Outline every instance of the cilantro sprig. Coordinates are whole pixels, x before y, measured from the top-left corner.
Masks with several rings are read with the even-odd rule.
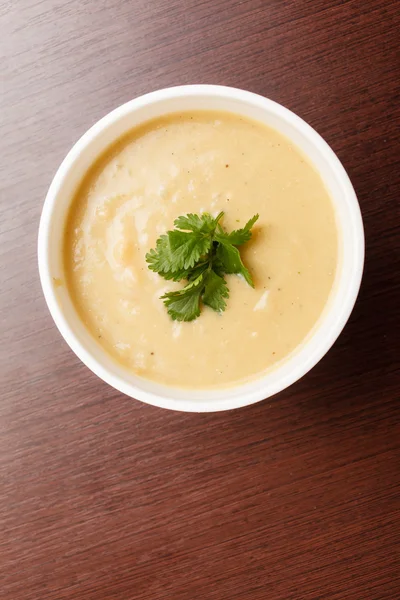
[[[155,249],[150,250],[146,255],[147,267],[167,280],[179,281],[187,280],[185,287],[179,290],[166,293],[161,297],[172,319],[179,321],[191,321],[200,316],[201,302],[219,313],[226,310],[226,301],[229,297],[229,291],[224,274],[240,274],[250,286],[255,287],[250,273],[243,264],[238,247],[250,240],[252,228],[260,215],[254,215],[243,228],[227,233],[220,223],[224,213],[220,212],[214,219],[209,213],[180,215],[174,222],[175,229],[158,238]]]

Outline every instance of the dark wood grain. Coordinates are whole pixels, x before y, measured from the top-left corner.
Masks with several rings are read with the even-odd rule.
[[[156,0],[3,0],[0,6],[1,105],[0,218],[1,397],[0,402],[0,594],[2,600],[124,599],[223,600],[398,600],[400,596],[400,468],[399,327],[399,103],[400,99],[399,8],[397,0],[296,0]],[[109,110],[135,96],[163,86],[198,82],[227,84],[256,91],[288,106],[314,126],[336,150],[354,182],[365,220],[367,256],[364,282],[354,314],[336,345],[307,377],[282,394],[244,410],[208,415],[177,414],[146,406],[120,395],[95,378],[67,348],[52,323],[41,294],[36,265],[36,235],[42,203],[51,178],[68,149],[86,129]]]

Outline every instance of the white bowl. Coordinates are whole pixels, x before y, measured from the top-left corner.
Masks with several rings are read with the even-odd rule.
[[[325,141],[304,121],[286,108],[270,100],[246,91],[221,86],[205,85],[191,85],[160,90],[137,98],[115,109],[90,128],[73,147],[60,166],[52,182],[45,201],[40,223],[38,243],[39,272],[43,291],[51,314],[60,332],[73,351],[96,375],[121,392],[147,403],[166,408],[185,411],[204,412],[232,409],[251,404],[282,391],[304,375],[323,357],[338,337],[350,315],[358,293],[362,275],[364,259],[364,237],[362,220],[358,203],[353,187],[340,161]],[[217,390],[183,389],[162,385],[139,377],[120,366],[101,348],[79,319],[65,286],[56,285],[58,280],[63,278],[62,247],[64,223],[74,193],[88,168],[105,149],[123,134],[143,122],[166,113],[204,109],[229,111],[258,120],[276,129],[289,138],[307,155],[319,172],[330,194],[334,206],[339,237],[339,255],[335,281],[327,304],[317,324],[303,342],[292,354],[262,377],[241,385]]]

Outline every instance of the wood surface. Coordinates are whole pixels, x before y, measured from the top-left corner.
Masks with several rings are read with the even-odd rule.
[[[0,202],[0,369],[0,600],[200,600],[398,600],[400,595],[399,256],[400,149],[399,145],[400,9],[397,0],[133,0],[2,0],[0,7]],[[40,290],[36,260],[37,228],[44,196],[59,163],[81,134],[109,110],[138,95],[167,85],[216,82],[252,90],[282,103],[302,116],[326,138],[347,168],[359,198],[365,223],[367,254],[364,282],[353,316],[333,349],[305,378],[278,396],[247,408],[219,414],[181,414],[150,407],[116,393],[90,373],[69,350],[53,324]]]

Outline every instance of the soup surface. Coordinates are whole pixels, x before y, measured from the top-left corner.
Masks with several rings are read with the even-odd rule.
[[[94,337],[121,364],[143,377],[179,387],[203,388],[228,385],[259,376],[275,363],[283,359],[305,338],[320,316],[332,287],[337,259],[337,236],[333,207],[320,176],[306,158],[286,137],[259,123],[226,113],[200,112],[175,114],[148,122],[120,140],[101,157],[86,176],[72,204],[65,231],[64,260],[67,285],[80,316]],[[183,287],[184,283],[168,282],[148,269],[145,257],[160,235],[173,228],[174,219],[184,214],[207,212],[215,215],[224,210],[223,226],[229,231],[242,226],[257,212],[260,216],[250,242],[241,248],[241,255],[254,280],[254,290],[235,274],[226,276],[230,292],[226,310],[222,315],[205,306],[196,321],[180,323],[171,319],[160,297],[164,292]]]

